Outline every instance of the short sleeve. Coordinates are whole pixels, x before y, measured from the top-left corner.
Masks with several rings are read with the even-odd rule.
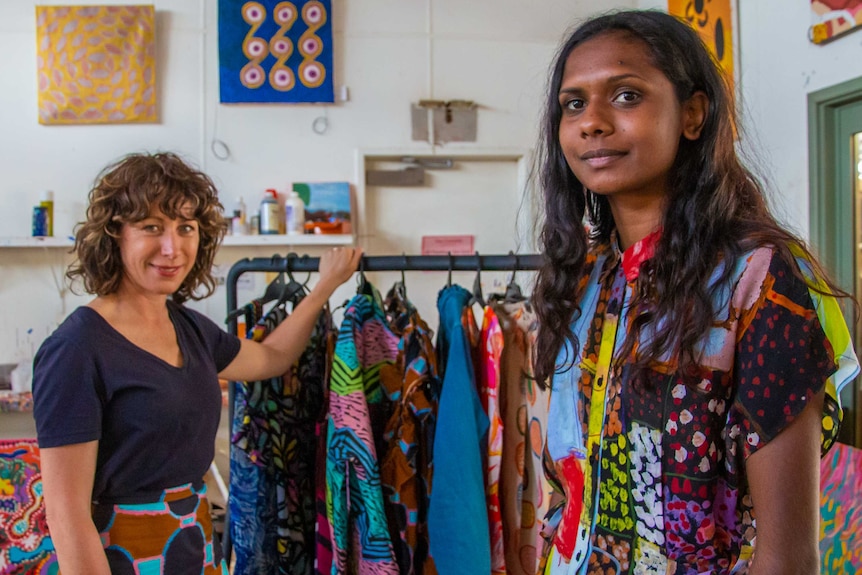
[[[233,361],[239,352],[241,343],[238,337],[225,331],[206,316],[192,309],[170,303],[178,308],[179,312],[186,315],[198,331],[215,364],[217,372],[221,372]]]
[[[734,402],[728,418],[728,436],[736,442],[746,458],[773,439],[797,417],[814,395],[822,391],[828,379],[837,369],[835,354],[817,315],[807,285],[781,257],[774,253],[760,291],[754,310],[741,310],[741,314],[750,320],[739,335],[734,369],[737,388]]]
[[[102,402],[99,389],[104,390],[99,377],[96,361],[92,354],[83,350],[73,341],[63,337],[51,336],[42,344],[34,359],[33,374],[34,415],[36,423],[39,448],[47,448],[99,440],[102,432]]]
[[[841,390],[859,374],[859,364],[845,319],[836,297],[829,295],[829,288],[825,281],[816,272],[802,253],[798,249],[793,253],[797,256],[797,261],[807,280],[816,289],[808,288],[817,313],[818,318],[835,355],[837,369],[827,381],[824,399],[821,445],[822,455],[825,455],[837,439],[838,434],[843,417],[841,402]]]

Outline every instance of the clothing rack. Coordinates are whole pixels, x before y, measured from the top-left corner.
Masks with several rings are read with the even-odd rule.
[[[359,272],[394,271],[516,271],[539,269],[543,256],[535,254],[524,255],[511,253],[507,255],[477,255],[411,255],[389,256],[362,256],[359,267]],[[319,258],[289,254],[283,257],[276,254],[270,258],[246,258],[238,261],[231,267],[226,278],[227,290],[227,308],[229,312],[238,308],[237,283],[240,276],[248,272],[318,272]],[[236,323],[229,318],[231,333],[236,333]]]
[[[482,255],[477,252],[473,255],[411,255],[389,256],[361,256],[358,272],[397,271],[518,271],[537,270],[542,262],[542,256],[537,254]],[[283,257],[277,254],[269,258],[246,258],[238,261],[232,265],[226,278],[227,304],[228,315],[227,322],[229,332],[236,335],[239,314],[237,283],[242,274],[252,272],[318,272],[320,258],[292,253]],[[222,546],[224,558],[230,563],[232,548],[230,532],[230,503],[226,500],[225,519]],[[228,424],[231,437],[234,415],[234,382],[230,382],[228,405],[229,419]]]

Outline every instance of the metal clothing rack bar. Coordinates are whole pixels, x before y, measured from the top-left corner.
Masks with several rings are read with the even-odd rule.
[[[411,255],[389,256],[362,256],[359,267],[360,272],[395,271],[521,271],[538,269],[542,262],[542,256],[537,254],[480,255],[477,251],[476,255]],[[228,273],[226,280],[228,318],[227,324],[230,333],[237,335],[237,314],[233,313],[238,309],[238,279],[242,274],[250,272],[318,272],[319,258],[304,255],[290,254],[284,257],[277,254],[269,258],[245,258],[234,263]],[[230,563],[232,548],[230,532],[230,508],[227,501],[223,535],[223,556]],[[234,382],[230,382],[228,399],[229,425],[231,436],[234,416]]]
[[[360,263],[360,270],[367,272],[384,271],[475,271],[514,271],[539,269],[543,256],[535,254],[524,255],[511,253],[507,255],[439,255],[363,256]],[[319,258],[290,254],[284,257],[277,255],[270,258],[246,258],[238,261],[231,267],[226,278],[227,290],[227,308],[229,312],[238,308],[237,293],[237,281],[240,275],[247,272],[314,272],[318,270]]]

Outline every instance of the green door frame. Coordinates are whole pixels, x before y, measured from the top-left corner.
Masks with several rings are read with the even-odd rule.
[[[849,121],[857,116],[862,108],[862,77],[808,94],[809,162],[809,190],[810,238],[815,251],[839,285],[851,294],[856,291],[856,257],[854,209],[847,208],[854,205],[854,185],[851,181],[852,161],[851,135],[862,130],[862,126]],[[840,436],[846,442],[862,446],[862,419],[857,379],[855,385],[848,386],[842,398],[848,411],[846,424]],[[844,308],[850,326],[854,326],[855,315],[851,309]],[[859,350],[858,330],[851,328],[857,348]],[[856,293],[857,298],[862,298],[862,294]]]

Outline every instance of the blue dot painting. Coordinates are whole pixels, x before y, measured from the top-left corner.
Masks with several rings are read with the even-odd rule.
[[[226,103],[334,103],[331,0],[262,1],[218,0],[220,102]]]

